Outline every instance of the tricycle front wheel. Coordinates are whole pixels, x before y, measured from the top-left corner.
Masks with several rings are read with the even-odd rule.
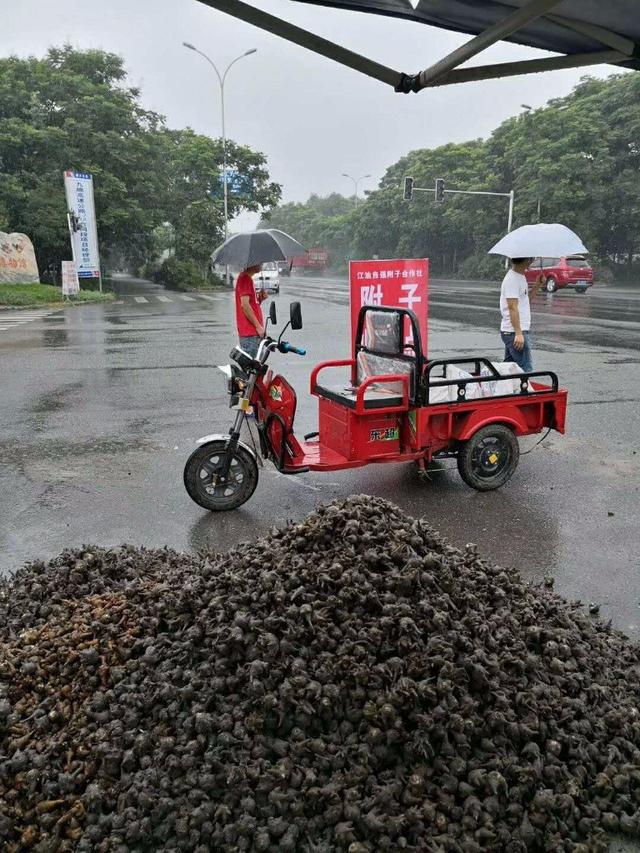
[[[519,459],[519,444],[513,431],[503,424],[494,424],[482,428],[461,446],[458,452],[457,465],[460,475],[466,484],[479,491],[487,491],[499,488],[510,479],[517,467]]]
[[[239,445],[233,453],[226,482],[222,484],[218,483],[218,478],[229,450],[224,439],[203,444],[190,455],[184,470],[184,483],[189,496],[200,506],[211,511],[226,511],[236,509],[247,501],[255,490],[258,480],[258,469],[255,459],[247,449]]]

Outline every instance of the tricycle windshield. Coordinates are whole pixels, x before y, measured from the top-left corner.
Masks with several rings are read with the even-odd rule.
[[[395,312],[368,310],[366,314],[361,344],[367,349],[391,355],[395,355],[401,353],[401,315]]]

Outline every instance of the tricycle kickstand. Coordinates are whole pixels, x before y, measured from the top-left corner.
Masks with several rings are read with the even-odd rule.
[[[423,481],[427,481],[431,482],[432,478],[428,470],[428,465],[424,457],[417,460],[418,474],[419,479]]]

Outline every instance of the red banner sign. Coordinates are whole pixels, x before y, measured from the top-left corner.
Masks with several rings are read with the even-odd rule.
[[[352,340],[352,351],[354,351],[358,316],[360,309],[363,305],[371,305],[406,308],[413,311],[418,319],[424,356],[428,353],[427,333],[428,329],[428,287],[429,265],[428,259],[410,260],[409,259],[350,261],[350,293]],[[407,324],[405,330],[405,343],[412,343],[411,327]]]

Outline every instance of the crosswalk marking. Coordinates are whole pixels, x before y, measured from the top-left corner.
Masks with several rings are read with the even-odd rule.
[[[0,312],[0,331],[6,330],[16,326],[22,325],[40,319],[42,319],[54,313],[56,309],[37,309],[20,311],[22,310]]]
[[[110,305],[131,304],[132,301],[142,304],[157,301],[165,303],[172,303],[176,301],[192,301],[205,300],[214,302],[227,300],[233,292],[230,290],[229,292],[199,293],[200,292],[180,293],[174,293],[170,296],[161,293],[149,292],[145,295],[137,294],[119,294],[119,298]]]
[[[111,306],[130,305],[134,302],[140,304],[148,304],[157,301],[163,303],[172,303],[176,301],[195,301],[204,300],[215,303],[228,300],[233,291],[225,292],[221,292],[210,294],[193,292],[192,294],[182,293],[173,294],[171,297],[163,294],[149,292],[146,296],[141,295],[127,294],[119,294],[122,297],[110,303]]]

